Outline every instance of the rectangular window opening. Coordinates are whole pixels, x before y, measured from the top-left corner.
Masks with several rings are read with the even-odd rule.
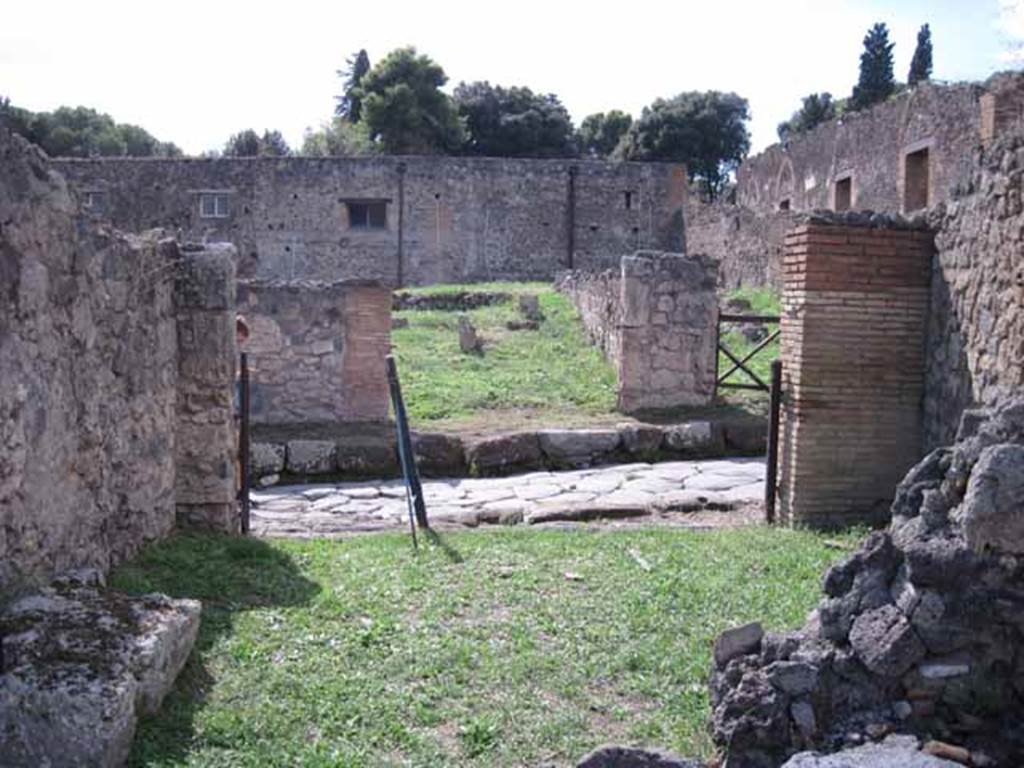
[[[625,191],[624,194],[625,210],[631,210],[632,206],[632,201],[633,191]]]
[[[910,212],[920,210],[928,207],[930,203],[930,183],[929,152],[928,147],[918,151],[909,153],[905,156],[904,179],[904,212]]]
[[[835,186],[834,210],[838,212],[850,210],[852,203],[852,177],[847,177],[836,181]]]
[[[220,193],[204,193],[200,195],[200,214],[201,218],[226,218],[230,216],[229,195]]]
[[[91,213],[103,213],[106,209],[106,197],[104,192],[98,191],[86,191],[83,196],[83,208]]]
[[[783,199],[779,204],[778,210],[783,211],[789,211],[791,208],[790,199]]]
[[[386,202],[380,201],[368,201],[364,202],[347,202],[350,228],[359,229],[385,229],[387,225]]]

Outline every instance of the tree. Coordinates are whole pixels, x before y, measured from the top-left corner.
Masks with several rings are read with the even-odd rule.
[[[346,60],[347,68],[337,72],[338,76],[345,78],[343,95],[336,97],[337,103],[335,110],[335,114],[346,119],[352,123],[357,123],[361,120],[362,105],[359,88],[363,78],[370,69],[370,62],[366,49],[362,49]]]
[[[921,82],[929,80],[932,72],[932,45],[929,25],[924,23],[917,34],[917,42],[908,73],[908,85],[912,87]]]
[[[877,23],[868,32],[863,40],[864,50],[861,54],[859,80],[853,91],[850,101],[851,108],[855,110],[864,109],[887,99],[895,90],[896,86],[893,71],[893,58],[892,51],[894,44],[889,42],[887,26],[883,23]]]
[[[822,123],[834,119],[837,113],[836,106],[830,93],[825,92],[820,94],[816,93],[803,97],[801,108],[792,114],[790,119],[779,124],[777,128],[779,139],[784,142],[791,134],[809,131]]]
[[[364,123],[353,124],[346,119],[336,117],[331,121],[323,123],[318,130],[306,129],[300,154],[307,156],[353,156],[374,154],[376,148],[369,138]]]
[[[262,136],[258,135],[253,129],[246,129],[231,136],[225,145],[222,153],[224,157],[263,157],[286,156],[291,154],[290,149],[282,135],[278,130],[272,131],[265,130]]]
[[[35,113],[12,105],[7,98],[0,100],[0,121],[11,130],[39,146],[51,157],[136,156],[177,156],[182,153],[174,144],[160,142],[141,127],[116,123],[111,116],[86,107],[61,107],[52,112]]]
[[[607,113],[597,113],[589,115],[582,121],[578,134],[578,142],[583,153],[589,157],[606,158],[610,156],[629,129],[633,122],[631,116],[619,110],[612,110]]]
[[[448,81],[442,68],[427,56],[417,54],[415,47],[405,47],[391,52],[364,76],[355,92],[361,102],[361,123],[365,123],[371,140],[379,142],[384,152],[391,154],[430,154],[455,152],[464,144],[464,133],[452,100],[439,89]]]
[[[568,112],[555,95],[534,94],[529,88],[492,86],[487,82],[475,82],[470,84],[462,83],[454,90],[454,102],[468,134],[463,151],[471,155],[514,157],[563,157],[575,155],[573,126]]]
[[[750,146],[749,134],[745,123],[749,118],[749,102],[734,93],[709,92],[684,92],[670,99],[658,99],[649,107],[645,107],[641,116],[631,127],[615,152],[616,157],[627,160],[660,160],[686,163],[690,177],[701,184],[707,196],[712,199],[720,193],[731,174],[745,156]]]

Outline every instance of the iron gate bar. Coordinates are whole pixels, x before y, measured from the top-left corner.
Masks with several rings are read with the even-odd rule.
[[[775,519],[777,488],[777,472],[780,412],[782,393],[782,363],[779,359],[771,363],[771,383],[769,413],[769,425],[766,463],[765,496],[764,501],[766,521],[770,524],[774,523]]]
[[[760,343],[743,358],[741,362],[745,363],[762,350],[769,344],[781,335],[781,330],[777,330]],[[719,384],[739,369],[739,366],[735,365],[719,378]]]
[[[768,323],[776,323],[780,322],[780,316],[776,315],[743,315],[739,314],[719,313],[719,322],[729,322]]]
[[[769,386],[732,353],[729,349],[723,345],[718,348],[737,366],[755,381],[758,386],[754,388],[764,391],[769,391]],[[750,388],[754,385],[743,385],[719,382],[719,386],[735,388]]]
[[[240,359],[239,394],[240,428],[239,440],[240,502],[240,528],[242,534],[248,534],[250,530],[250,492],[251,488],[250,461],[250,378],[247,352],[241,352]]]

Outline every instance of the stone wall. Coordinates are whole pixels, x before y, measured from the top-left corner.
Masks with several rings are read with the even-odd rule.
[[[926,83],[908,90],[871,109],[847,114],[775,145],[743,163],[737,173],[737,203],[763,214],[785,207],[792,210],[836,209],[837,184],[849,179],[850,208],[903,214],[947,200],[953,189],[970,177],[973,152],[978,146],[1019,121],[1024,100],[1024,76],[1017,74],[996,75],[984,83],[938,84]],[[918,179],[907,160],[908,156],[927,150],[927,175]],[[912,201],[916,184],[926,191],[922,206]]]
[[[238,286],[238,306],[250,325],[251,335],[243,349],[249,353],[253,422],[259,424],[325,423],[381,421],[387,419],[389,399],[383,358],[390,352],[391,290],[378,286],[351,282],[277,281],[243,280]]]
[[[921,455],[921,404],[924,380],[924,344],[928,302],[928,271],[932,250],[932,236],[928,231],[865,226],[872,218],[855,215],[813,218],[787,235],[784,270],[781,354],[784,396],[780,442],[780,506],[783,518],[794,523],[830,526],[885,519],[897,482]]]
[[[684,166],[653,163],[607,163],[586,161],[429,157],[380,157],[376,158],[291,158],[59,160],[54,162],[80,192],[90,193],[91,213],[127,230],[161,226],[180,230],[182,239],[233,242],[239,250],[238,273],[243,278],[338,280],[373,280],[388,284],[418,284],[503,279],[549,279],[565,268],[594,268],[617,263],[619,254],[643,248],[677,251],[684,249],[683,209],[688,189]],[[384,205],[377,226],[359,226],[353,206]],[[207,218],[201,215],[204,198],[209,206]]]
[[[731,290],[743,286],[766,286],[781,287],[780,269],[785,233],[794,226],[795,215],[789,212],[758,212],[746,207],[726,202],[704,202],[695,196],[690,196],[685,215],[688,253],[703,254],[719,262],[718,276],[720,289]]]
[[[175,521],[177,471],[175,452],[179,407],[178,312],[175,284],[183,261],[174,242],[124,236],[75,221],[75,204],[62,178],[53,172],[41,152],[0,127],[0,389],[0,595],[12,591],[24,582],[45,580],[58,571],[86,565],[103,569],[134,554],[143,542],[168,534]],[[211,446],[220,438],[204,431],[205,439]],[[233,466],[224,467],[233,486]],[[221,385],[230,392],[230,376]]]
[[[973,404],[991,406],[1024,387],[1024,264],[1021,257],[1021,233],[1024,229],[1021,182],[1024,171],[1024,133],[1019,130],[985,149],[963,194],[936,210],[930,220],[936,231],[937,254],[933,264],[926,396],[924,404],[925,440],[929,447],[950,442],[963,410]]]
[[[706,258],[654,252],[640,252],[622,258],[619,273],[569,273],[559,280],[559,289],[567,294],[577,308],[589,336],[604,352],[616,370],[619,409],[628,412],[708,404],[714,395],[717,262]]]

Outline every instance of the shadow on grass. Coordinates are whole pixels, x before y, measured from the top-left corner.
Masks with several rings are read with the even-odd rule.
[[[448,543],[442,535],[434,529],[428,527],[419,529],[425,539],[435,546],[439,548],[452,563],[460,564],[465,561],[464,556]]]
[[[157,591],[176,597],[200,599],[203,605],[199,638],[187,664],[157,715],[145,718],[140,723],[129,762],[130,766],[161,765],[183,762],[194,739],[194,722],[214,681],[204,663],[205,654],[222,636],[231,633],[236,615],[253,608],[306,605],[320,590],[320,586],[304,577],[290,556],[257,539],[210,535],[206,536],[177,536],[146,548],[135,560],[118,568],[111,578],[112,586],[133,594]]]

